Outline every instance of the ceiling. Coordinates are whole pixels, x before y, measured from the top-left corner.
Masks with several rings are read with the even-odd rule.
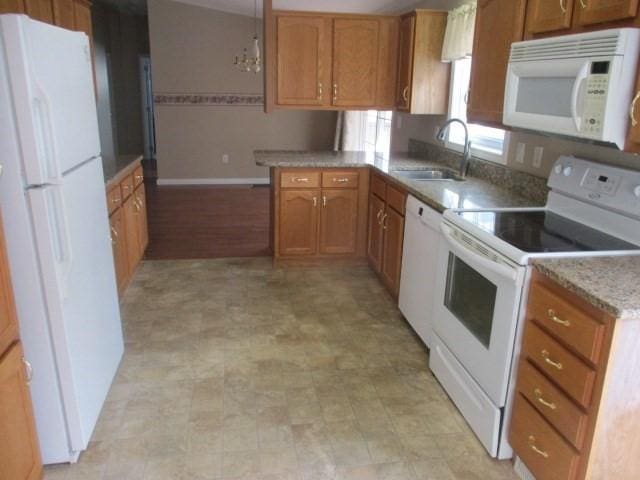
[[[419,0],[273,0],[273,8],[282,10],[325,11],[344,13],[396,13],[406,11],[411,7],[417,4]],[[176,0],[181,2],[196,5],[230,13],[254,16],[254,0]],[[262,15],[262,0],[257,0],[258,16]]]

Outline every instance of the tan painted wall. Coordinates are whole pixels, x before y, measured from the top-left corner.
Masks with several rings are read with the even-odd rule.
[[[168,106],[156,105],[156,122],[158,171],[160,179],[227,178],[263,178],[268,176],[267,169],[255,166],[252,154],[253,149],[271,148],[290,149],[332,149],[336,115],[332,112],[281,111],[268,115],[264,114],[261,107],[231,106]],[[237,71],[232,64],[234,56],[250,45],[254,30],[254,22],[252,18],[179,3],[168,0],[149,0],[149,22],[154,89],[154,93],[262,93],[262,76]],[[224,152],[230,156],[229,164],[221,163]]]
[[[509,150],[507,160],[507,166],[516,170],[524,171],[534,175],[546,178],[549,174],[553,164],[559,155],[572,155],[595,161],[633,169],[640,170],[640,156],[623,153],[613,148],[593,145],[588,143],[572,141],[552,136],[544,136],[534,133],[512,132],[509,144]],[[437,143],[434,139],[435,130],[444,122],[446,117],[434,115],[412,115],[397,113],[392,131],[392,150],[399,151],[407,150],[408,138]],[[534,149],[537,145],[544,147],[542,168],[533,168],[532,163]],[[518,142],[526,144],[524,164],[514,162]],[[399,130],[397,117],[401,117],[401,127]]]

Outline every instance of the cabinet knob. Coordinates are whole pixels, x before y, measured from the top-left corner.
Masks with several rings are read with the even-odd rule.
[[[405,86],[402,93],[402,97],[405,102],[408,102],[408,96],[409,86]]]
[[[336,82],[333,86],[333,100],[334,102],[337,101],[338,97],[338,85]]]
[[[633,127],[637,126],[638,122],[635,116],[636,105],[638,101],[640,98],[640,91],[637,91],[637,92],[631,104],[629,114],[630,119]]]

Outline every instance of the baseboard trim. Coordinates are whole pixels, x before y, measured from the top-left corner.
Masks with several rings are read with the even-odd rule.
[[[267,177],[262,178],[198,178],[176,179],[165,178],[161,179],[157,179],[157,186],[168,186],[213,185],[268,185],[271,180]]]

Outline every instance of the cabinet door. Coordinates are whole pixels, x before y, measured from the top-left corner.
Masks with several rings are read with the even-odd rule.
[[[379,30],[379,24],[378,20],[356,19],[335,19],[333,37],[333,71],[332,104],[336,106],[375,106],[376,97]]]
[[[330,66],[328,56],[330,52],[327,35],[326,21],[323,17],[303,16],[290,16],[278,16],[277,21],[276,41],[277,45],[277,103],[284,105],[324,105],[329,89],[328,83]]]
[[[31,400],[23,360],[23,351],[20,343],[16,343],[0,360],[0,471],[3,479],[22,480],[34,480],[42,478],[42,468],[32,409]]]
[[[25,9],[24,0],[2,0],[0,3],[0,14],[11,13],[25,13]]]
[[[369,198],[368,230],[367,245],[367,255],[370,263],[373,269],[378,272],[381,271],[383,250],[383,230],[381,222],[385,207],[385,203],[372,193]]]
[[[25,12],[32,18],[44,22],[53,24],[53,15],[52,0],[24,0],[25,4]]]
[[[339,190],[322,190],[322,205],[320,221],[320,229],[319,246],[321,254],[344,254],[355,253],[356,247],[358,212],[358,191],[354,189],[343,189]]]
[[[585,26],[599,23],[629,19],[634,18],[638,12],[639,0],[581,0],[583,2],[577,1],[574,18],[577,25]]]
[[[570,28],[574,4],[574,0],[529,0],[527,8],[527,16],[526,29],[528,34],[532,34],[557,31]]]
[[[127,254],[126,233],[123,209],[122,208],[115,211],[110,218],[110,227],[116,277],[117,281],[118,291],[122,294],[127,286],[129,278],[129,272]]]
[[[640,152],[640,77],[640,70],[636,82],[636,88],[634,98],[630,107],[630,117],[629,128],[627,138],[627,142],[625,146],[625,151]]]
[[[75,19],[74,0],[53,0],[53,16],[55,25],[71,30],[75,30]]]
[[[0,355],[6,350],[8,346],[16,340],[18,336],[18,326],[16,317],[16,313],[7,255],[1,218],[0,219]]]
[[[384,239],[383,246],[382,265],[381,272],[383,280],[393,295],[397,296],[399,292],[400,277],[401,271],[404,228],[404,217],[392,209],[387,206],[383,220]]]
[[[282,190],[280,194],[279,229],[279,251],[281,255],[312,255],[317,252],[318,212],[320,190],[313,189],[305,190]]]
[[[376,108],[391,110],[395,107],[395,99],[397,86],[399,26],[399,18],[382,18],[380,22],[378,62]]]
[[[402,17],[400,25],[399,42],[399,53],[396,100],[398,110],[409,111],[411,103],[411,90],[413,66],[414,43],[415,25],[415,15]]]
[[[507,66],[512,42],[523,40],[523,34],[526,4],[526,0],[479,0],[477,7],[474,43],[469,96],[467,115],[469,122],[496,125],[502,125],[503,108]]]
[[[135,196],[131,194],[123,204],[122,208],[124,219],[125,242],[126,248],[127,270],[131,277],[136,268],[140,258],[141,244],[139,237],[139,230],[138,226],[139,218],[139,208],[135,200]]]
[[[136,189],[134,194],[136,203],[137,203],[139,209],[138,214],[138,237],[140,241],[140,250],[139,255],[141,259],[147,247],[149,238],[148,235],[148,223],[146,201],[146,193],[144,184],[140,184]]]

